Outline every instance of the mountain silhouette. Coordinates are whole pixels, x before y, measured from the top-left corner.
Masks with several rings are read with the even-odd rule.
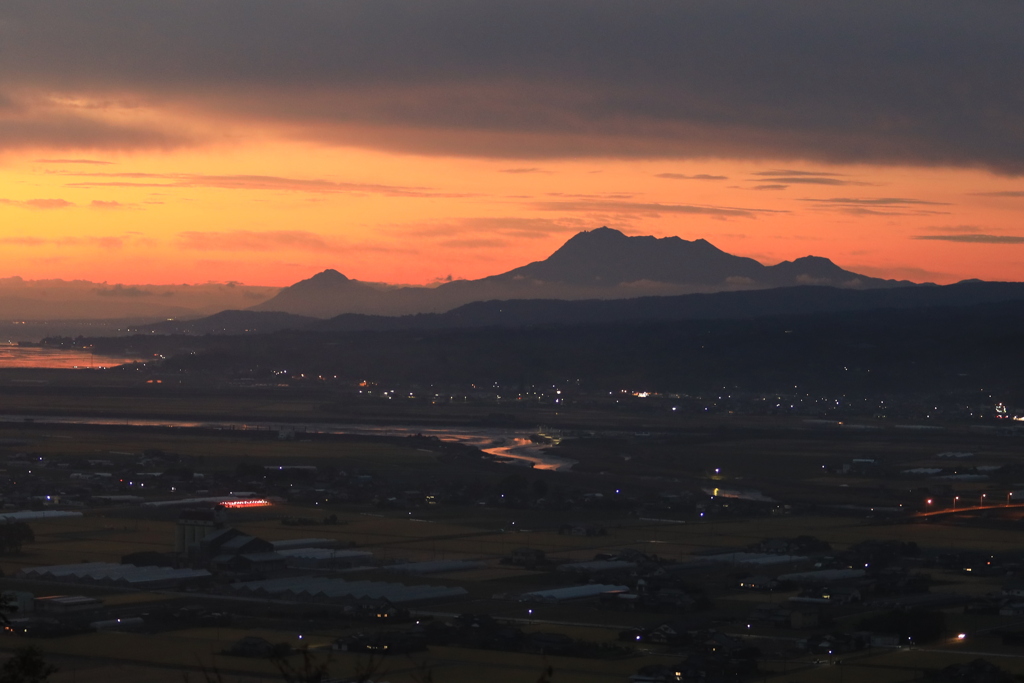
[[[303,330],[313,332],[344,332],[494,328],[521,329],[558,326],[723,320],[751,320],[774,316],[826,315],[844,313],[1000,305],[1004,303],[1024,301],[1024,283],[965,281],[950,285],[913,286],[867,289],[857,289],[822,286],[802,286],[727,292],[605,300],[513,300],[472,302],[446,312],[393,316],[346,313],[326,320],[277,312],[227,311],[202,319],[190,321],[163,321],[133,328],[133,332],[148,334],[231,334],[266,333],[284,330]]]
[[[674,295],[811,285],[858,289],[869,289],[908,286],[915,283],[874,278],[844,270],[826,258],[810,256],[767,267],[753,259],[730,254],[701,239],[689,241],[676,237],[628,236],[617,230],[604,227],[576,234],[549,257],[497,275],[474,280],[453,281],[433,288],[407,287],[383,290],[347,277],[330,269],[286,288],[276,296],[250,309],[256,311],[277,311],[324,318],[345,314],[401,315],[444,312],[474,301],[526,299],[629,299],[643,296]]]

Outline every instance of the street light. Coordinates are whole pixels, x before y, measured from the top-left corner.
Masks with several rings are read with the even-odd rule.
[[[979,507],[983,507],[984,505],[984,499],[986,498],[987,494],[981,494],[980,502]]]
[[[955,511],[957,502],[959,500],[959,496],[954,496],[953,503],[953,508]]]
[[[1012,491],[1007,493],[1007,505],[1008,507],[1011,503],[1011,500],[1013,493]]]

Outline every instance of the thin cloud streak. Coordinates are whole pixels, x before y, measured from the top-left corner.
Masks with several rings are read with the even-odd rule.
[[[728,180],[727,176],[704,174],[689,175],[676,173],[660,173],[655,175],[655,177],[667,179],[692,180]]]
[[[76,205],[72,202],[58,198],[50,199],[38,199],[22,200],[0,199],[0,204],[22,208],[48,210],[70,208]]]
[[[184,231],[177,235],[177,243],[180,248],[192,250],[217,251],[266,251],[287,250],[310,251],[335,251],[336,247],[328,243],[322,236],[306,231],[290,231],[286,230],[261,232],[244,230],[223,232]]]
[[[67,183],[68,187],[82,188],[97,187],[154,187],[177,188],[211,188],[235,190],[304,192],[318,194],[355,193],[376,194],[393,197],[447,197],[470,196],[439,193],[425,187],[405,187],[366,183],[338,182],[321,179],[303,179],[273,176],[254,175],[157,174],[153,173],[97,173],[73,175],[108,178],[123,178],[127,180],[108,181],[90,180]]]
[[[469,233],[513,239],[538,239],[554,235],[578,232],[590,228],[592,223],[582,219],[568,218],[555,220],[544,218],[499,217],[469,217],[434,221],[420,226],[396,225],[398,234],[419,237],[447,237]]]
[[[85,247],[97,247],[105,249],[117,249],[123,247],[128,238],[111,236],[93,237],[73,237],[47,238],[32,236],[12,236],[10,237],[0,237],[0,244],[13,246],[44,247],[62,246]]]
[[[35,163],[54,164],[72,164],[95,165],[114,165],[114,162],[89,159],[35,159]]]
[[[847,180],[831,177],[791,176],[768,176],[767,179],[780,183],[793,184],[826,185],[824,186],[868,186],[873,184],[867,182]]]
[[[799,201],[811,203],[815,209],[825,211],[834,211],[855,216],[913,216],[942,215],[950,213],[949,211],[931,209],[922,207],[943,206],[948,206],[949,203],[897,197],[863,198],[835,197],[837,198],[804,198]]]
[[[1024,236],[996,235],[972,233],[968,234],[924,235],[913,236],[913,240],[921,240],[946,241],[960,243],[999,244],[1024,244]]]
[[[843,174],[828,172],[812,171],[792,169],[781,169],[756,172],[750,174],[756,176],[765,176],[769,177],[786,176],[826,177],[842,176]]]
[[[723,218],[735,217],[754,218],[760,213],[789,213],[788,211],[780,210],[673,204],[593,200],[595,201],[562,201],[536,202],[531,205],[535,210],[554,211],[587,212],[635,213],[659,213],[705,215]]]
[[[349,243],[341,239],[328,237],[308,231],[293,230],[260,231],[244,230],[232,231],[185,231],[178,233],[175,240],[178,247],[185,250],[209,251],[248,252],[291,251],[325,253],[364,252],[409,253],[408,249],[383,245]]]

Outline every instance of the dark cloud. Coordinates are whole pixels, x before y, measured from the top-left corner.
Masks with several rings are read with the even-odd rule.
[[[1024,191],[997,191],[995,192],[986,192],[970,193],[974,196],[1001,197],[1012,198],[1017,198],[1024,197]]]
[[[800,158],[819,162],[978,166],[1012,174],[1024,173],[1024,95],[1019,75],[1024,69],[1024,3],[918,0],[896,3],[822,3],[815,0],[720,0],[704,3],[615,0],[440,0],[436,2],[280,0],[170,0],[153,4],[125,0],[5,0],[0,6],[0,147],[36,145],[96,147],[167,146],[195,141],[178,128],[101,122],[105,110],[116,105],[156,108],[179,116],[220,117],[224,127],[196,126],[196,130],[230,130],[233,119],[277,125],[297,137],[411,152],[519,157]],[[54,92],[64,100],[43,101]]]
[[[529,167],[527,168],[514,168],[500,169],[499,172],[509,174],[523,174],[542,173],[546,173],[540,169],[536,167]]]
[[[123,123],[104,122],[91,117],[75,113],[53,113],[52,108],[33,106],[19,107],[14,113],[0,111],[0,150],[38,148],[129,150],[138,148],[169,149],[193,143],[194,139],[177,131],[170,131]],[[0,44],[4,43],[3,8],[0,5]],[[3,55],[0,51],[0,72],[4,63]]]
[[[654,176],[659,178],[674,179],[697,180],[728,180],[727,176],[700,174],[690,175],[674,173],[661,173]]]
[[[781,184],[764,184],[755,186],[751,189],[758,190],[782,190],[786,189],[789,185]]]
[[[926,240],[945,241],[961,243],[1006,244],[1024,244],[1024,236],[996,235],[970,233],[967,234],[918,235],[912,238],[916,240]]]

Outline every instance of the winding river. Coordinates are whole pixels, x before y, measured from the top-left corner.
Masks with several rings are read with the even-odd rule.
[[[548,446],[532,443],[526,430],[400,425],[340,425],[332,423],[303,423],[211,421],[207,422],[176,420],[134,418],[13,415],[0,415],[0,421],[5,423],[31,421],[37,424],[55,424],[124,425],[143,427],[167,427],[233,430],[293,430],[299,433],[308,432],[331,434],[359,434],[381,436],[409,436],[418,434],[435,437],[448,442],[462,443],[476,447],[496,457],[500,462],[546,470],[568,470],[576,461],[543,452]]]

